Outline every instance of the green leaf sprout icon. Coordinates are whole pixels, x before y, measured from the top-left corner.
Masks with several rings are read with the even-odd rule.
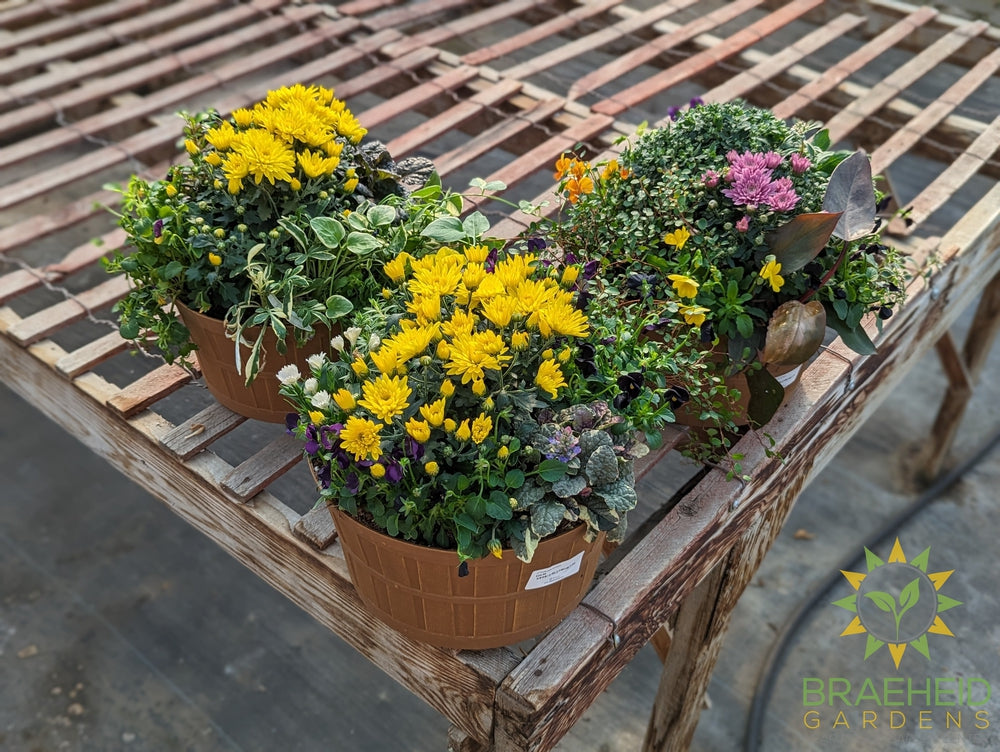
[[[896,631],[896,640],[898,644],[901,620],[904,614],[919,602],[919,586],[920,578],[915,578],[903,588],[900,594],[898,606],[895,598],[889,593],[881,591],[870,591],[863,595],[868,598],[882,611],[893,615]]]

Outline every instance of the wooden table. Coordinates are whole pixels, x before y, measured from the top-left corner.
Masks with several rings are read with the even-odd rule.
[[[454,750],[549,750],[664,623],[670,645],[647,739],[647,751],[687,748],[733,606],[776,536],[796,497],[926,350],[936,345],[951,382],[923,468],[930,476],[941,463],[998,323],[1000,255],[1000,93],[1000,30],[886,0],[856,4],[821,0],[643,3],[620,0],[507,0],[503,2],[355,0],[345,3],[116,0],[0,3],[0,261],[0,378],[449,719]],[[124,241],[102,204],[114,206],[118,196],[101,185],[138,171],[156,177],[177,154],[182,122],[171,113],[211,104],[225,112],[261,97],[270,88],[297,80],[333,86],[397,158],[418,152],[434,158],[447,183],[461,189],[473,175],[506,181],[515,198],[532,198],[551,189],[551,165],[562,151],[579,146],[595,159],[640,122],[661,120],[669,104],[742,97],[782,116],[825,120],[835,141],[866,148],[910,211],[893,225],[893,242],[913,254],[916,266],[933,254],[937,265],[910,285],[907,304],[877,339],[879,355],[860,360],[836,343],[811,364],[793,398],[768,427],[783,460],[768,455],[753,434],[738,445],[749,482],[727,482],[720,471],[707,472],[662,504],[614,556],[583,604],[524,655],[511,649],[456,653],[405,640],[363,607],[349,580],[341,551],[307,511],[311,498],[280,499],[282,484],[300,457],[300,447],[274,426],[255,426],[240,442],[227,444],[243,419],[212,403],[184,371],[153,359],[129,357],[107,310],[127,290],[123,278],[106,278],[97,261]],[[985,290],[962,352],[947,334],[949,324]],[[523,219],[515,215],[500,220],[497,231],[513,235]]]

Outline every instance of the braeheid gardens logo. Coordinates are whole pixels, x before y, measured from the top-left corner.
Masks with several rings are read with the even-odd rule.
[[[885,645],[897,670],[900,666],[908,646],[930,661],[929,635],[955,636],[942,617],[942,613],[962,604],[957,600],[939,592],[955,570],[928,573],[930,547],[908,562],[897,537],[886,562],[865,547],[867,573],[841,571],[856,592],[835,602],[836,606],[856,614],[840,636],[867,635],[864,657],[867,661]]]
[[[857,644],[858,668],[867,668],[881,676],[841,677],[803,677],[803,726],[812,730],[910,729],[919,734],[933,729],[980,733],[991,726],[987,705],[991,699],[991,685],[986,679],[961,675],[917,676],[933,666],[932,649],[937,639],[957,638],[942,615],[964,604],[943,592],[954,570],[935,571],[930,563],[930,547],[909,560],[897,537],[886,561],[865,547],[866,572],[841,571],[854,592],[832,604],[854,615],[840,634],[844,646]],[[861,660],[862,635],[864,652]]]

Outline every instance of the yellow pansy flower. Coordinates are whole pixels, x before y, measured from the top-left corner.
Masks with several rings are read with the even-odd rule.
[[[663,236],[663,241],[667,244],[675,246],[677,250],[681,250],[684,246],[690,237],[690,232],[683,226],[673,231],[668,233]]]

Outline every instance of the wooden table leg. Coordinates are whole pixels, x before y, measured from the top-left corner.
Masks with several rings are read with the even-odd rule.
[[[950,335],[946,334],[937,345],[938,354],[949,381],[949,385],[934,423],[929,443],[922,457],[917,471],[921,480],[927,484],[936,477],[951,446],[972,394],[974,385],[978,380],[1000,327],[1000,274],[985,287],[974,316],[960,357]]]
[[[488,752],[488,747],[484,745],[454,725],[449,727],[447,740],[449,744],[447,748],[449,752]]]

